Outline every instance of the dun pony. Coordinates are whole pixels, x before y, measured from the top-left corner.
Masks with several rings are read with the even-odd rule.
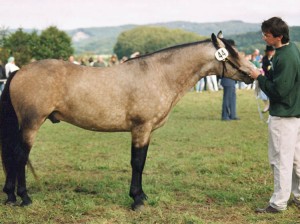
[[[21,206],[29,205],[32,201],[28,195],[26,184],[25,169],[37,132],[46,119],[50,119],[54,123],[63,121],[85,129],[102,132],[131,132],[132,140],[131,157],[132,176],[129,195],[133,198],[132,210],[142,206],[147,197],[142,188],[142,175],[146,159],[151,133],[156,129],[164,125],[168,118],[170,111],[188,90],[194,86],[198,80],[208,75],[217,74],[248,83],[252,82],[248,75],[252,66],[250,62],[240,55],[236,48],[229,45],[227,41],[219,36],[212,35],[210,40],[176,46],[130,60],[117,66],[106,68],[97,68],[81,66],[59,60],[41,60],[22,67],[17,73],[12,74],[8,80],[0,100],[0,136],[2,147],[2,161],[6,176],[6,180],[3,190],[7,195],[6,204],[16,204],[15,187],[17,195],[21,197]]]

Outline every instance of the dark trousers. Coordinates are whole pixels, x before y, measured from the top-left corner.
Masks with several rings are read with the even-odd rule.
[[[235,86],[224,86],[223,93],[222,113],[222,119],[225,120],[235,119],[236,117],[236,91]]]

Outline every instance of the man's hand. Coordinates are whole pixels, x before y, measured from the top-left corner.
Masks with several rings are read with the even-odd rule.
[[[250,73],[249,76],[255,80],[256,80],[259,75],[261,75],[261,73],[262,73],[260,69],[253,68]]]

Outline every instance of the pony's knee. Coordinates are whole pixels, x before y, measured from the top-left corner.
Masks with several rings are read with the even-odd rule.
[[[148,145],[145,146],[141,148],[138,148],[132,147],[131,163],[132,169],[138,172],[142,172],[144,167],[147,154],[148,146]]]

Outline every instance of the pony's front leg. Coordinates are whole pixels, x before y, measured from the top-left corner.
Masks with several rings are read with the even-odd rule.
[[[9,156],[4,156],[5,160],[3,161],[5,169],[7,173],[5,187],[4,185],[3,191],[7,194],[8,198],[5,204],[16,204],[16,197],[14,191],[15,191],[16,179],[18,185],[17,190],[17,194],[21,197],[22,201],[21,206],[23,206],[31,204],[31,200],[28,196],[27,194],[25,174],[25,166],[27,162],[29,153],[29,150],[27,150],[19,143],[17,143],[13,149],[13,154]]]
[[[135,147],[133,142],[132,145],[131,152],[131,156],[132,177],[130,189],[130,194],[129,192],[130,197],[132,197],[134,201],[131,207],[132,207],[133,211],[138,209],[144,205],[143,201],[147,199],[147,195],[143,192],[142,185],[142,175],[147,155],[148,148],[148,144],[142,147]]]

